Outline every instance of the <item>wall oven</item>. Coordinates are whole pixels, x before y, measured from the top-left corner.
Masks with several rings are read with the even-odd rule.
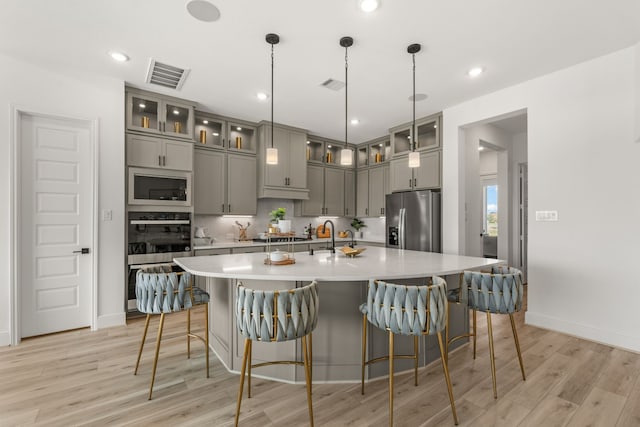
[[[130,167],[128,181],[128,205],[166,206],[192,206],[191,191],[191,186],[192,176],[191,172],[173,171]]]
[[[191,213],[185,212],[128,212],[128,259],[127,308],[129,312],[136,309],[135,283],[135,275],[142,266],[165,264],[171,265],[176,272],[180,269],[172,263],[174,257],[191,256]]]

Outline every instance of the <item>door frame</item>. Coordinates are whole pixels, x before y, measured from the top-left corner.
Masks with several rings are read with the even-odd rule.
[[[80,117],[42,111],[26,107],[11,104],[10,154],[11,158],[10,175],[11,196],[10,201],[10,260],[9,264],[10,296],[9,300],[11,316],[10,321],[10,345],[18,345],[21,340],[21,323],[20,319],[21,293],[19,285],[21,278],[19,255],[22,249],[21,234],[21,195],[19,191],[21,187],[21,128],[23,117],[30,116],[60,120],[70,120],[87,123],[90,130],[90,164],[92,185],[91,240],[88,244],[92,249],[90,254],[91,258],[90,263],[92,270],[90,292],[91,309],[90,330],[96,330],[98,312],[97,308],[98,256],[98,212],[99,190],[98,183],[99,167],[97,144],[99,132],[99,120],[95,118]]]

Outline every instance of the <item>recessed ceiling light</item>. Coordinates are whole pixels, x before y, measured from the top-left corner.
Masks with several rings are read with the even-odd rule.
[[[352,125],[356,125],[359,124],[359,119],[355,118],[353,119],[351,119],[351,123]]]
[[[360,0],[359,3],[360,9],[365,12],[371,12],[375,10],[379,7],[379,1],[377,0]]]
[[[207,120],[203,120],[203,124],[207,124],[210,122]]]
[[[258,92],[256,95],[259,100],[265,100],[269,98],[269,95],[263,92]]]
[[[242,131],[242,128],[240,127],[235,128],[238,130],[236,131]]]
[[[114,61],[119,62],[125,62],[129,60],[130,58],[125,54],[121,52],[117,51],[110,51],[109,54]]]
[[[180,114],[179,110],[175,109],[174,108],[173,113],[174,115],[178,115]]]
[[[194,18],[204,22],[212,22],[218,20],[220,17],[220,12],[218,8],[210,2],[202,0],[193,0],[188,2],[186,6],[189,13]]]
[[[479,67],[474,67],[469,70],[467,74],[468,74],[469,77],[476,77],[483,73],[483,68]]]
[[[142,102],[140,104],[139,102],[139,107],[143,109],[146,108],[146,104]]]
[[[483,146],[479,146],[478,149],[478,151],[483,151],[484,149],[484,147]]]

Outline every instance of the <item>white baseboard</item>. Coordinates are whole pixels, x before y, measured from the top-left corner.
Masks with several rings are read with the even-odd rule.
[[[11,343],[11,336],[9,332],[7,331],[0,331],[0,346],[9,346]]]
[[[100,329],[105,328],[116,326],[122,326],[126,325],[126,314],[123,312],[117,313],[107,315],[99,316],[97,322],[96,329]]]
[[[525,324],[535,326],[563,333],[599,343],[616,347],[635,352],[640,352],[640,337],[636,337],[622,334],[615,332],[577,323],[535,312],[527,311],[525,314]]]

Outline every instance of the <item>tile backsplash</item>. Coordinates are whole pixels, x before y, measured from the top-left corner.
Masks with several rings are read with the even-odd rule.
[[[244,226],[248,223],[252,223],[247,232],[247,238],[257,238],[259,233],[267,231],[271,211],[282,206],[287,212],[285,218],[292,220],[292,229],[298,235],[303,236],[305,227],[311,224],[314,228],[323,223],[326,218],[320,217],[294,217],[294,204],[293,200],[275,199],[258,199],[257,206],[257,216],[241,217],[210,215],[194,215],[194,227],[204,227],[207,236],[214,238],[219,242],[238,240],[239,236],[239,228],[236,224],[236,221]],[[384,218],[363,218],[366,225],[362,230],[364,239],[379,241],[384,240]],[[337,231],[350,229],[355,232],[350,226],[351,217],[341,218],[332,219]]]

